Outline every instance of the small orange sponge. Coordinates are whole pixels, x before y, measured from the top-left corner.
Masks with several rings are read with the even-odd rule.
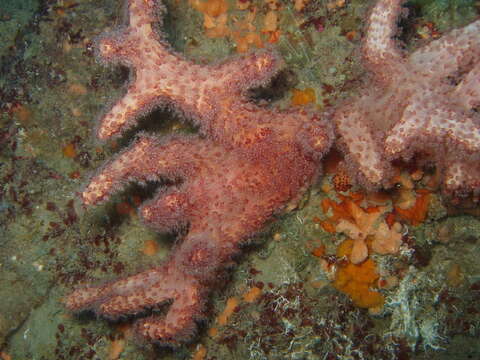
[[[363,262],[356,265],[349,262],[338,266],[333,285],[336,289],[350,296],[355,305],[362,308],[375,308],[382,307],[384,303],[384,296],[378,292],[371,289],[376,287],[379,276],[376,270],[376,265],[374,261],[369,258]],[[353,245],[353,240],[349,239],[339,245],[337,252],[338,257],[348,256],[351,252]]]

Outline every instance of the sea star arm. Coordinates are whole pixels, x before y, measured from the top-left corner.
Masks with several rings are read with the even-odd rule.
[[[142,340],[156,341],[171,344],[180,342],[191,337],[196,329],[195,320],[202,317],[204,302],[199,284],[193,277],[179,271],[173,259],[164,265],[103,286],[82,288],[78,289],[64,299],[66,307],[73,311],[79,311],[92,308],[98,315],[111,319],[116,319],[127,314],[133,314],[141,312],[147,309],[161,305],[168,301],[172,301],[165,316],[153,316],[141,320],[136,323],[136,335],[142,336]]]
[[[477,62],[480,55],[480,19],[460,29],[456,29],[427,45],[422,47],[409,56],[408,61],[417,72],[428,76],[430,82],[443,77],[449,76],[456,71],[463,70],[462,67],[467,66],[471,62]]]
[[[474,109],[480,107],[480,62],[478,62],[459,84],[453,93],[453,98],[458,100],[456,101],[466,109]]]
[[[120,191],[128,181],[144,182],[157,179],[161,176],[174,177],[184,174],[187,169],[192,168],[196,157],[186,155],[203,151],[205,146],[200,139],[185,137],[177,137],[161,143],[149,136],[140,136],[138,140],[130,147],[104,166],[97,175],[94,176],[81,195],[84,205],[92,205],[97,204],[106,200],[115,192]]]
[[[147,107],[151,106],[152,102],[156,102],[158,104],[162,101],[153,93],[140,91],[135,84],[132,84],[120,101],[116,102],[110,110],[100,119],[99,126],[96,132],[96,137],[101,140],[105,140],[111,137],[119,134],[123,130],[135,125],[138,115],[145,111]]]
[[[472,190],[477,192],[480,187],[480,158],[473,161],[464,161],[454,160],[447,165],[445,176],[445,187],[448,192],[454,192],[467,193]]]
[[[387,163],[381,156],[381,148],[368,126],[365,125],[364,120],[368,115],[365,110],[356,106],[358,103],[347,105],[337,112],[335,116],[338,131],[342,134],[342,143],[346,150],[351,164],[357,164],[358,169],[365,178],[368,184],[379,185],[385,177],[385,173],[388,169]]]
[[[473,118],[461,111],[451,104],[436,100],[434,97],[426,95],[418,100],[413,102],[405,108],[402,118],[391,130],[385,141],[385,150],[388,155],[395,157],[409,149],[412,145],[416,148],[421,148],[422,144],[426,147],[444,143],[447,138],[453,143],[460,146],[468,151],[476,152],[480,151],[480,131],[478,125]],[[414,141],[420,135],[429,139],[428,141]]]
[[[262,85],[269,81],[274,74],[283,66],[283,60],[273,51],[263,50],[265,51],[256,51],[227,61],[219,66],[218,71],[221,77],[227,79],[223,82],[227,85],[226,89],[231,96],[239,90],[243,90]]]
[[[99,304],[110,296],[114,295],[118,296],[134,292],[144,286],[149,287],[153,285],[157,278],[161,276],[161,268],[155,268],[127,278],[121,279],[115,282],[100,286],[80,287],[77,289],[64,299],[66,306],[73,311],[80,311],[89,308],[98,308]],[[105,310],[104,313],[109,313],[112,318],[120,316],[120,311],[117,315],[112,311]],[[134,302],[134,298],[130,299]]]
[[[157,195],[150,201],[143,204],[139,211],[140,214],[144,222],[151,227],[162,232],[173,231],[175,232],[186,224],[189,220],[187,213],[190,206],[188,192],[185,185],[178,187],[171,187],[167,189],[161,189]]]
[[[395,75],[395,69],[402,60],[403,54],[395,43],[393,38],[397,31],[396,23],[398,16],[402,9],[403,0],[380,0],[374,6],[371,11],[366,31],[366,36],[363,45],[362,50],[366,65],[376,76],[380,80],[387,83],[394,73]]]
[[[239,251],[235,244],[215,241],[207,232],[191,231],[175,248],[169,260],[163,265],[117,281],[100,286],[94,286],[77,289],[63,300],[67,308],[76,312],[89,309],[106,318],[115,319],[127,314],[135,314],[150,308],[159,306],[168,301],[172,301],[165,316],[157,315],[137,321],[135,325],[136,329],[135,333],[144,340],[153,341],[173,345],[191,338],[196,329],[196,321],[204,316],[205,295],[209,282],[215,279],[215,275],[225,261],[230,260],[233,254]]]
[[[281,59],[269,50],[248,54],[217,65],[204,66],[196,65],[175,53],[171,49],[152,28],[151,24],[154,20],[155,1],[130,0],[128,4],[129,25],[99,37],[97,41],[98,57],[105,61],[122,63],[132,68],[132,81],[127,93],[100,121],[97,137],[102,140],[118,135],[136,123],[136,118],[143,112],[160,104],[167,98],[170,105],[198,124],[206,134],[213,128],[218,109],[227,98],[236,98],[238,102],[247,101],[244,93],[248,88],[264,84],[278,71],[282,64]]]

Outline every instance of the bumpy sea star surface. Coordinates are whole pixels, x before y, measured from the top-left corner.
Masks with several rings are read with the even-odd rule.
[[[402,158],[408,160],[416,153],[436,164],[441,170],[445,190],[460,194],[472,191],[479,193],[480,185],[480,119],[477,111],[480,101],[480,21],[476,21],[463,28],[452,31],[448,34],[411,53],[407,54],[398,47],[393,39],[397,31],[396,20],[402,10],[402,0],[380,0],[375,4],[370,15],[363,45],[363,56],[365,63],[373,78],[362,91],[360,97],[348,100],[336,112],[334,119],[341,146],[346,154],[346,161],[350,166],[353,176],[369,187],[389,186],[391,178],[391,160]]]
[[[181,231],[187,234],[178,241],[167,261],[158,267],[105,285],[79,288],[65,299],[66,307],[75,311],[90,309],[103,316],[114,319],[127,314],[135,314],[171,300],[171,304],[165,317],[153,316],[136,321],[136,333],[144,339],[173,344],[190,339],[195,330],[195,321],[203,316],[205,298],[215,277],[239,250],[239,244],[258,232],[273,215],[298,199],[319,173],[319,159],[330,146],[333,129],[322,120],[302,110],[284,111],[255,105],[245,96],[248,88],[265,83],[277,70],[282,63],[272,52],[265,51],[211,66],[196,65],[175,54],[152,28],[158,10],[163,11],[162,5],[152,0],[129,0],[128,5],[129,25],[98,38],[98,54],[103,60],[119,61],[131,67],[134,75],[126,94],[100,121],[97,135],[101,140],[116,136],[133,124],[140,114],[162,103],[166,103],[185,114],[199,126],[200,136],[175,135],[159,140],[153,136],[143,134],[128,148],[109,162],[93,177],[81,195],[84,205],[94,205],[106,200],[130,181],[142,182],[162,178],[173,179],[177,185],[161,190],[138,210],[146,224],[160,231]]]

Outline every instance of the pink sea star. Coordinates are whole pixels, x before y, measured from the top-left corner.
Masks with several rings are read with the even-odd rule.
[[[369,187],[388,186],[391,179],[391,160],[401,158],[409,160],[414,153],[421,153],[423,158],[436,163],[443,173],[444,188],[447,192],[466,193],[470,191],[478,192],[480,188],[480,117],[476,111],[480,103],[480,20],[448,34],[409,54],[399,49],[392,38],[396,32],[396,20],[402,9],[403,0],[380,0],[374,5],[369,18],[363,48],[363,56],[366,66],[373,76],[367,87],[362,88],[360,97],[350,99],[337,109],[334,120],[340,138],[339,142],[346,155],[346,161],[350,166],[352,175]]]
[[[330,146],[333,130],[326,122],[302,110],[285,111],[254,105],[245,95],[246,89],[266,82],[282,64],[272,52],[265,51],[232,60],[218,65],[202,66],[191,63],[173,52],[151,27],[157,9],[165,10],[154,0],[128,0],[129,25],[98,38],[98,51],[101,59],[124,62],[135,71],[126,95],[100,120],[97,136],[103,140],[120,134],[134,123],[139,114],[163,102],[183,112],[199,126],[200,136],[173,135],[160,141],[153,136],[143,134],[127,149],[106,164],[91,180],[81,195],[84,205],[93,205],[106,200],[130,181],[143,182],[161,177],[182,181],[177,185],[160,191],[138,210],[146,224],[160,231],[176,231],[183,229],[186,234],[178,243],[165,263],[150,270],[105,285],[79,288],[65,299],[66,306],[73,311],[88,309],[108,318],[137,313],[168,301],[172,302],[165,317],[153,316],[136,321],[136,333],[143,339],[173,344],[190,339],[196,327],[195,320],[202,317],[206,294],[217,274],[239,251],[239,244],[258,232],[272,216],[297,200],[319,174],[319,159]]]

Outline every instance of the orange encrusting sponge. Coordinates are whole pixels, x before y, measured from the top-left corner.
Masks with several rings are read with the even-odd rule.
[[[346,264],[342,264],[338,267],[333,284],[336,289],[348,295],[356,306],[363,308],[378,308],[383,306],[384,302],[384,296],[380,293],[371,289],[377,287],[379,276],[376,269],[376,263],[369,258],[362,263],[355,265],[348,261]],[[344,257],[348,258],[352,250],[353,244],[353,240],[347,239],[338,246],[337,251],[338,258]]]

